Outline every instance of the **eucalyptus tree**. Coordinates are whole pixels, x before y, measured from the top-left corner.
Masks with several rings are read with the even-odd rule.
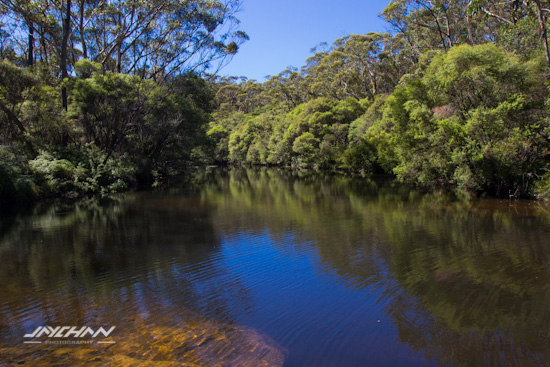
[[[508,33],[512,33],[512,39],[508,41],[508,46],[514,47],[524,52],[529,50],[537,46],[543,48],[545,55],[549,74],[550,72],[550,50],[548,38],[548,14],[550,14],[550,3],[537,0],[510,0],[499,2],[488,0],[471,0],[469,3],[469,11],[476,15],[483,15],[495,21],[501,25],[501,38],[505,39]]]
[[[183,0],[179,1],[155,0],[0,0],[2,21],[12,25],[12,42],[26,46],[21,54],[26,54],[27,65],[32,66],[38,55],[42,66],[50,71],[52,75],[62,81],[68,78],[78,60],[84,58],[100,63],[105,71],[136,75],[144,79],[152,79],[163,83],[172,76],[188,71],[203,72],[209,69],[217,70],[237,52],[239,45],[249,37],[238,29],[239,21],[234,17],[240,6],[240,0],[213,1],[209,0]],[[67,82],[60,82],[63,109],[68,108]],[[35,49],[35,32],[39,34],[39,48]]]
[[[395,38],[387,33],[370,33],[364,35],[352,34],[336,40],[330,49],[317,53],[308,59],[308,63],[302,70],[312,95],[326,97],[341,100],[351,97],[358,100],[365,98],[372,98],[381,93],[390,93],[403,75],[411,70],[412,63],[404,52],[403,43],[400,37]]]
[[[41,0],[0,0],[0,5],[2,9],[0,13],[3,27],[7,28],[3,36],[12,44],[17,46],[16,52],[20,53],[19,57],[21,61],[26,58],[25,65],[32,66],[39,56],[41,61],[48,60],[48,56],[52,43],[60,45],[61,41],[59,29],[56,26],[56,19],[59,14],[59,10],[53,2]],[[39,35],[39,48],[36,47],[36,35]]]
[[[246,33],[237,29],[239,22],[235,15],[240,6],[240,0],[213,1],[209,0],[183,0],[179,1],[157,0],[57,0],[52,1],[36,0],[0,0],[3,10],[2,21],[14,24],[15,30],[11,37],[21,44],[25,44],[30,65],[35,57],[35,31],[40,35],[40,60],[63,77],[67,77],[77,59],[86,58],[101,63],[105,70],[139,75],[144,78],[151,78],[159,80],[168,75],[173,75],[183,71],[203,71],[221,66],[229,60],[247,38]]]
[[[486,42],[485,36],[479,32],[479,25],[472,20],[468,11],[469,0],[392,0],[388,6],[382,11],[381,17],[388,22],[394,31],[402,34],[409,47],[414,50],[418,57],[426,50],[435,49],[449,50],[453,46],[466,43],[471,45]]]
[[[135,74],[156,79],[185,70],[204,71],[217,62],[223,63],[238,50],[239,45],[248,38],[244,32],[235,29],[239,23],[235,16],[240,4],[239,0],[216,1],[194,0],[177,1],[157,0],[150,1],[126,0],[113,1],[102,1],[92,10],[81,12],[80,42],[83,52],[92,60],[100,63],[108,70]]]
[[[216,92],[216,99],[218,106],[218,115],[238,111],[248,113],[267,104],[267,100],[266,89],[263,84],[259,83],[255,80],[244,77],[232,77],[228,78],[220,78],[215,82]]]
[[[271,100],[271,104],[282,108],[289,111],[308,100],[308,92],[303,87],[304,78],[296,68],[289,67],[275,76],[271,76],[267,81],[263,83],[266,93]]]

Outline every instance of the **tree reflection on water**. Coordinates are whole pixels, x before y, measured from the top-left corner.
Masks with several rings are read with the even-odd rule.
[[[76,208],[66,213],[59,213],[55,207],[45,213],[13,222],[0,240],[0,287],[3,293],[0,308],[1,341],[0,358],[1,362],[49,366],[55,362],[74,366],[94,362],[112,365],[180,365],[199,366],[221,363],[247,366],[282,365],[285,353],[271,339],[252,329],[231,324],[231,314],[224,311],[235,307],[246,308],[251,301],[246,290],[238,282],[210,274],[212,279],[198,283],[194,278],[193,264],[204,264],[219,251],[219,239],[213,229],[208,208],[192,197],[175,202],[162,195],[153,196],[129,195],[117,203]],[[64,325],[89,326],[116,325],[115,345],[23,345],[23,335],[40,326]],[[192,310],[208,310],[211,317],[207,318]]]
[[[367,360],[381,363],[391,355],[366,355],[356,325],[367,325],[369,314],[341,315],[340,310],[359,309],[369,302],[378,303],[396,331],[395,346],[402,344],[434,365],[467,366],[545,366],[550,358],[550,241],[550,217],[548,208],[533,202],[485,200],[461,201],[440,192],[427,193],[386,180],[340,177],[317,173],[266,169],[258,170],[216,170],[198,178],[198,189],[126,195],[115,203],[75,208],[62,213],[53,210],[5,223],[0,239],[0,322],[1,360],[29,361],[38,356],[48,362],[83,363],[97,358],[122,365],[147,361],[199,365],[282,365],[288,349],[287,366],[338,361],[340,366],[363,365]],[[106,348],[21,348],[22,335],[42,325],[107,325],[117,325],[118,343]],[[270,293],[277,294],[304,294],[306,305],[281,299],[267,308]],[[284,283],[282,271],[295,271],[290,283]],[[317,317],[312,325],[306,315],[330,315],[334,319]],[[314,272],[304,271],[305,263],[314,264]],[[310,335],[313,341],[308,341],[292,335]],[[388,338],[392,338],[391,329],[380,329]],[[410,359],[402,365],[423,365]],[[331,309],[314,309],[327,302]],[[263,313],[277,311],[272,320]]]
[[[517,202],[490,200],[459,201],[443,193],[426,193],[385,181],[314,175],[304,177],[284,171],[255,170],[231,172],[203,195],[211,200],[218,192],[218,211],[226,227],[232,227],[231,214],[245,206],[256,214],[246,217],[250,222],[238,224],[252,229],[269,222],[270,232],[280,232],[297,222],[305,239],[315,245],[324,265],[348,280],[348,285],[358,289],[371,285],[382,284],[390,301],[386,311],[399,330],[399,339],[442,365],[472,366],[544,366],[550,358],[550,246],[550,217],[547,207],[534,202]],[[231,192],[230,200],[225,194]]]

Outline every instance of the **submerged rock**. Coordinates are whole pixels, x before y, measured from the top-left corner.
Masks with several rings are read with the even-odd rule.
[[[155,366],[212,367],[232,366],[247,367],[275,367],[283,365],[287,353],[272,339],[251,328],[232,325],[210,320],[204,320],[200,315],[197,318],[179,327],[171,327],[152,325],[138,317],[133,324],[133,330],[129,330],[126,322],[124,333],[103,340],[113,341],[113,344],[102,344],[94,339],[91,344],[47,344],[47,339],[41,344],[22,344],[0,349],[0,360],[7,366],[26,365],[39,366],[87,366],[91,365],[151,367]]]

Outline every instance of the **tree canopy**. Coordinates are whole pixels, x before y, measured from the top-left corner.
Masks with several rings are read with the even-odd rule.
[[[228,62],[248,36],[240,28],[235,14],[240,8],[240,0],[215,1],[207,0],[160,1],[114,0],[65,0],[53,1],[31,0],[0,0],[0,155],[2,159],[2,192],[16,191],[23,202],[42,196],[77,196],[83,194],[108,193],[133,185],[157,183],[160,178],[182,171],[192,160],[201,161],[200,149],[194,151],[206,138],[206,125],[214,108],[214,89],[204,76],[213,73]]]
[[[535,1],[444,1],[392,0],[380,15],[389,24],[389,33],[350,34],[337,40],[331,45],[319,45],[300,69],[288,69],[262,83],[246,79],[219,80],[217,92],[219,107],[209,133],[214,159],[241,164],[280,164],[298,167],[343,169],[394,175],[397,179],[428,186],[445,185],[473,193],[488,193],[499,196],[527,196],[544,195],[549,186],[549,142],[548,89],[545,82],[550,74],[546,28],[550,11],[546,3]],[[335,111],[347,111],[349,117],[345,118]]]
[[[229,60],[248,37],[238,26],[239,0],[213,1],[60,0],[56,1],[0,0],[0,120],[0,153],[5,162],[4,177],[12,177],[12,184],[29,195],[62,192],[96,192],[108,187],[116,189],[142,182],[149,184],[180,171],[191,162],[199,163],[271,165],[389,174],[402,181],[433,187],[444,186],[475,194],[517,197],[550,197],[548,86],[550,59],[547,33],[549,6],[544,2],[534,0],[497,2],[482,0],[392,0],[379,14],[388,24],[388,33],[351,34],[315,48],[302,67],[289,67],[261,82],[243,77],[220,77],[214,73]]]

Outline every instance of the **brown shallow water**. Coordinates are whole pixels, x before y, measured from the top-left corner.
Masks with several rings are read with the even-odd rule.
[[[198,189],[175,189],[168,192],[128,194],[114,201],[37,209],[35,214],[0,219],[0,365],[65,366],[510,366],[550,366],[550,212],[548,207],[534,202],[492,200],[456,201],[440,193],[424,193],[386,181],[329,177],[272,170],[227,172],[219,170],[202,175]],[[110,337],[24,338],[40,326],[116,326]]]
[[[250,328],[229,325],[209,320],[185,310],[178,309],[186,315],[177,315],[186,320],[176,324],[163,325],[160,317],[153,318],[123,309],[118,302],[100,307],[95,304],[93,310],[80,309],[86,313],[102,315],[95,323],[122,326],[124,331],[107,338],[92,339],[88,338],[36,338],[32,340],[43,340],[41,344],[19,344],[3,347],[0,351],[0,358],[2,365],[61,366],[85,366],[90,365],[113,366],[281,366],[284,361],[285,353],[273,340]],[[87,340],[93,342],[81,344],[64,344],[64,341]],[[63,325],[70,325],[75,319],[68,314]],[[94,324],[89,318],[86,324]],[[152,310],[159,306],[150,305]],[[63,318],[56,318],[57,323]],[[163,313],[162,307],[158,312]]]

